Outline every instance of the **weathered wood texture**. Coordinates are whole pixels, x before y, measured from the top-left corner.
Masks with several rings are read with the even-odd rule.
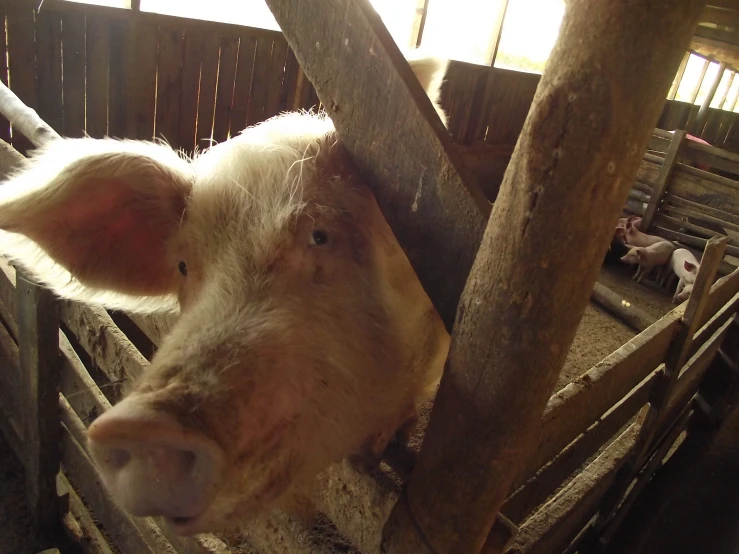
[[[344,145],[375,194],[379,204],[446,325],[451,329],[458,300],[483,230],[484,219],[480,214],[489,212],[489,205],[477,186],[468,186],[460,171],[462,163],[432,105],[373,8],[365,1],[323,0],[309,4],[290,1],[267,0],[269,6],[337,128]],[[368,76],[366,78],[341,79],[350,75]],[[399,128],[406,130],[402,135],[391,130]],[[383,74],[383,80],[371,77]]]
[[[570,1],[561,30],[508,169],[459,308],[449,359],[419,458],[407,488],[408,501],[397,504],[387,528],[388,551],[480,551],[523,458],[536,446],[542,413],[565,358],[598,273],[600,259],[612,237],[613,225],[633,180],[673,76],[684,51],[702,2],[666,2],[648,7],[639,2],[593,4]],[[550,232],[561,224],[570,226],[570,239]],[[670,30],[660,35],[643,31],[657,25]],[[586,119],[570,117],[574,113],[592,114]],[[643,57],[644,50],[652,52],[648,60]]]
[[[242,130],[247,124],[255,124],[288,109],[308,109],[317,105],[315,93],[295,95],[300,69],[286,42],[279,32],[104,7],[56,0],[45,1],[41,12],[34,13],[36,3],[26,0],[5,0],[9,15],[9,51],[11,88],[26,105],[38,110],[51,128],[68,136],[108,136],[142,139],[163,138],[174,147],[189,151],[209,145],[211,140],[221,141]],[[18,120],[21,133],[12,141],[24,154],[30,145],[44,129],[24,129],[22,116]]]
[[[42,288],[27,277],[19,275],[17,280],[19,343],[21,378],[21,407],[25,455],[23,459],[26,473],[26,489],[32,513],[38,525],[52,529],[57,523],[59,516],[56,499],[56,478],[60,465],[60,421],[58,415],[59,366],[58,323],[57,302],[50,290]]]

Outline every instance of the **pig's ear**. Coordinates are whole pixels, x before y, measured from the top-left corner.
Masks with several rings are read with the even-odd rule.
[[[441,108],[439,103],[442,83],[448,67],[448,60],[430,56],[423,55],[416,51],[406,52],[406,57],[414,73],[430,99],[445,126],[447,125],[447,119],[446,115]]]
[[[85,286],[138,296],[165,295],[176,291],[177,263],[171,257],[172,241],[178,231],[192,183],[190,165],[167,146],[143,142],[84,139],[64,139],[55,141],[34,155],[30,163],[0,187],[0,229],[24,235],[36,244],[54,261]],[[10,254],[37,274],[33,255],[11,248]],[[58,289],[41,271],[39,278]]]
[[[697,267],[696,265],[686,260],[684,262],[684,269],[689,272],[691,272],[696,271]]]
[[[638,247],[638,248],[635,249],[637,256],[638,260],[641,261],[645,259],[646,258],[646,254],[643,248]]]

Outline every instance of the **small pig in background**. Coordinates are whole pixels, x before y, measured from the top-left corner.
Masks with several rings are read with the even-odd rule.
[[[628,264],[638,264],[639,266],[634,278],[638,283],[654,269],[667,263],[675,250],[675,246],[669,241],[662,240],[645,247],[633,246],[626,255],[621,258],[621,261]]]
[[[633,247],[646,247],[661,242],[670,242],[663,238],[655,235],[649,235],[640,231],[633,221],[627,221],[624,230],[624,235],[625,243]],[[641,223],[641,218],[638,222]]]
[[[693,287],[700,265],[698,261],[691,251],[683,248],[675,250],[670,260],[670,264],[668,269],[664,274],[660,283],[663,287],[672,288],[675,279],[679,280],[673,296],[673,303],[679,303],[685,301],[689,296],[692,291]]]

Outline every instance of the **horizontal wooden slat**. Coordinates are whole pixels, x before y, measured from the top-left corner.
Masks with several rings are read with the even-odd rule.
[[[63,394],[83,422],[87,426],[111,407],[110,403],[89,374],[64,333],[60,330],[59,344],[61,353],[61,378],[60,387]]]
[[[677,413],[683,408],[698,389],[702,378],[718,351],[733,321],[729,319],[701,347],[683,367],[674,388],[671,396],[664,411],[660,417],[658,426],[662,427],[666,422],[674,420]]]
[[[155,345],[159,347],[163,338],[171,329],[176,322],[177,316],[166,314],[143,314],[127,313],[128,316],[151,341]]]
[[[679,206],[689,208],[716,218],[722,221],[732,223],[738,227],[739,227],[739,216],[719,209],[696,202],[690,200],[674,194],[669,189],[664,198],[665,202]]]
[[[677,241],[683,244],[695,247],[700,249],[704,249],[707,241],[708,240],[665,228],[661,226],[655,225],[653,228],[655,234],[672,241]],[[733,246],[726,246],[725,253],[733,256],[739,256],[739,247]]]
[[[714,236],[724,236],[726,235],[688,221],[684,221],[661,213],[658,213],[654,220],[663,227],[672,226],[689,230],[701,237],[708,239]],[[730,244],[737,245],[736,241],[729,237]]]
[[[511,554],[542,554],[562,551],[582,528],[597,510],[600,501],[623,464],[627,459],[636,441],[639,425],[633,424],[577,477],[541,508],[520,527],[518,536],[507,552]]]
[[[74,334],[77,340],[83,347],[112,382],[133,382],[148,366],[148,362],[121,331],[117,327],[104,309],[96,306],[90,306],[70,301],[60,302],[60,318]]]
[[[86,554],[114,554],[112,549],[103,535],[95,524],[94,517],[88,510],[64,474],[60,472],[57,476],[57,490],[60,495],[68,495],[69,501],[69,511],[64,517],[63,523],[68,527],[68,534],[71,530],[72,524],[68,518],[72,518],[77,532],[71,537],[75,542],[79,543]]]
[[[700,323],[701,326],[712,317],[739,292],[739,269],[719,279],[712,285],[707,299]]]
[[[681,206],[675,206],[663,203],[660,209],[671,214],[691,218],[707,223],[720,226],[724,228],[739,232],[739,225],[708,215],[701,210],[702,207],[698,209],[694,209]]]
[[[661,369],[652,373],[611,409],[568,446],[530,480],[510,497],[502,507],[502,512],[512,520],[519,523],[537,506],[548,498],[562,483],[570,475],[595,453],[627,423],[648,400],[653,388],[663,373]]]
[[[671,340],[680,323],[684,310],[682,306],[675,309],[600,362],[560,391],[551,398],[545,411],[543,417],[540,443],[525,470],[521,472],[515,482],[517,488],[584,431],[598,418],[621,399],[663,361]]]

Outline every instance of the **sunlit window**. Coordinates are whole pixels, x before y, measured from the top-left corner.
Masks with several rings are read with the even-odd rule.
[[[416,17],[418,0],[371,0],[371,3],[383,21],[384,24],[395,41],[400,48],[405,49],[411,46],[414,22]]]
[[[70,1],[80,3],[91,4],[110,7],[127,8],[129,4],[128,0],[67,0]]]
[[[558,36],[565,9],[565,0],[510,0],[504,22],[498,51],[494,65],[497,67],[537,73],[542,73]]]
[[[200,2],[188,1],[158,0],[141,0],[141,10],[155,13],[244,25],[246,26],[278,30],[280,29],[271,12],[263,0],[209,0]]]
[[[429,0],[427,17],[422,37],[421,47],[426,51],[452,59],[479,64],[490,65],[495,45],[494,41],[497,29],[495,23],[502,17],[503,0]]]
[[[699,84],[705,63],[705,59],[701,57],[691,53],[682,79],[677,91],[675,100],[683,102],[692,102],[692,95]]]

